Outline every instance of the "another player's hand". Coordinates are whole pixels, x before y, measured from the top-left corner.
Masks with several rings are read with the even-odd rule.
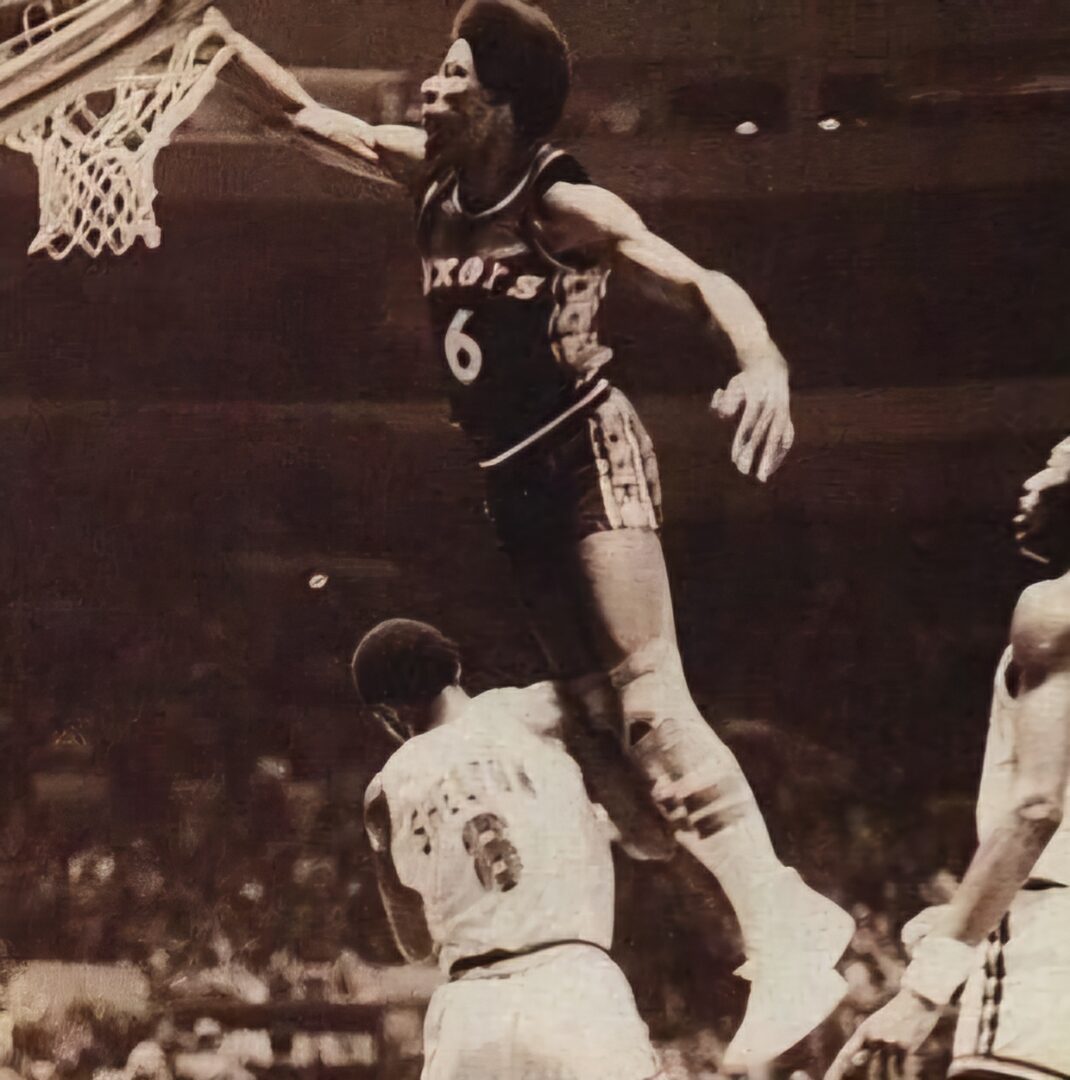
[[[882,1008],[864,1021],[844,1046],[825,1075],[824,1080],[902,1080],[906,1056],[918,1050],[930,1035],[941,1015],[940,1008],[909,990],[903,989]]]
[[[948,904],[938,904],[926,908],[903,926],[900,936],[902,943],[908,954],[912,955],[914,950],[918,943],[931,933],[935,927],[945,915],[948,908]]]
[[[778,355],[770,364],[751,364],[732,378],[726,387],[714,394],[710,407],[719,418],[727,421],[740,416],[732,448],[732,462],[745,475],[749,475],[756,459],[758,463],[756,474],[758,480],[765,483],[781,464],[794,440],[794,430],[790,415],[790,400],[787,369]]]

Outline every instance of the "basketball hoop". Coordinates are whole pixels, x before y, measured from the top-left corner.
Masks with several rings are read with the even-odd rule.
[[[161,235],[154,215],[156,158],[178,128],[198,107],[233,54],[214,28],[200,21],[206,0],[35,0],[24,7],[18,33],[0,46],[0,139],[10,148],[31,155],[39,175],[39,229],[28,252],[43,251],[59,261],[78,248],[95,258],[106,249],[120,256],[140,238],[150,249],[159,246]]]

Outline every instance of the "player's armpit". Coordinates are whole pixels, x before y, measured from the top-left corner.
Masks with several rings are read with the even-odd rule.
[[[380,893],[397,946],[404,958],[412,963],[422,962],[434,954],[434,946],[427,923],[422,899],[416,891],[405,886],[400,880],[390,852],[391,834],[390,810],[380,778],[376,776],[365,795],[365,824],[376,869]]]

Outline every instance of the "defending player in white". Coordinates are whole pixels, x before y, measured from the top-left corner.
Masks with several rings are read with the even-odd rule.
[[[918,1049],[932,1032],[942,1009],[963,986],[950,1075],[957,1078],[1039,1080],[1070,1076],[1070,707],[1070,437],[1055,447],[1045,468],[1027,481],[1015,523],[1021,552],[1047,568],[1053,576],[1024,590],[1013,613],[1009,644],[998,664],[977,811],[979,846],[951,903],[924,912],[904,928],[903,939],[914,950],[898,996],[863,1023],[838,1056],[825,1080],[861,1074],[895,1075],[905,1053]]]
[[[427,624],[399,619],[380,624],[362,639],[352,661],[354,681],[365,703],[382,706],[389,728],[404,743],[370,784],[365,801],[366,822],[384,901],[399,948],[410,962],[436,957],[450,981],[435,992],[426,1019],[424,1080],[573,1080],[652,1080],[659,1067],[626,979],[608,954],[613,932],[614,875],[610,846],[615,831],[604,812],[589,801],[580,770],[558,740],[564,713],[553,684],[492,691],[471,699],[459,685],[460,665],[456,646]]]

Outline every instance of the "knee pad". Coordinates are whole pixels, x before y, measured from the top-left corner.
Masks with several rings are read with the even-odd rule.
[[[705,838],[746,816],[754,805],[753,794],[733,755],[696,711],[685,715],[663,717],[628,746],[628,751],[651,783],[654,801],[673,827]]]
[[[632,747],[669,717],[681,717],[698,713],[686,684],[678,649],[670,642],[659,639],[649,643],[630,655],[610,673],[610,682],[616,693],[622,714],[624,744],[628,748]]]
[[[625,752],[623,746],[620,699],[607,674],[598,674],[570,680],[565,686],[566,696],[580,709],[575,722],[566,724],[563,733],[566,747],[579,764],[592,801],[601,804],[617,827],[624,850],[634,858],[646,861],[665,861],[672,857],[676,849],[675,838],[649,797],[649,783],[637,767],[634,758]]]
[[[675,829],[708,836],[734,821],[742,818],[753,804],[753,795],[734,757],[697,710],[687,687],[679,654],[674,644],[660,639],[637,651],[611,672],[611,680],[619,695],[623,717],[625,748],[652,785],[654,802]]]

